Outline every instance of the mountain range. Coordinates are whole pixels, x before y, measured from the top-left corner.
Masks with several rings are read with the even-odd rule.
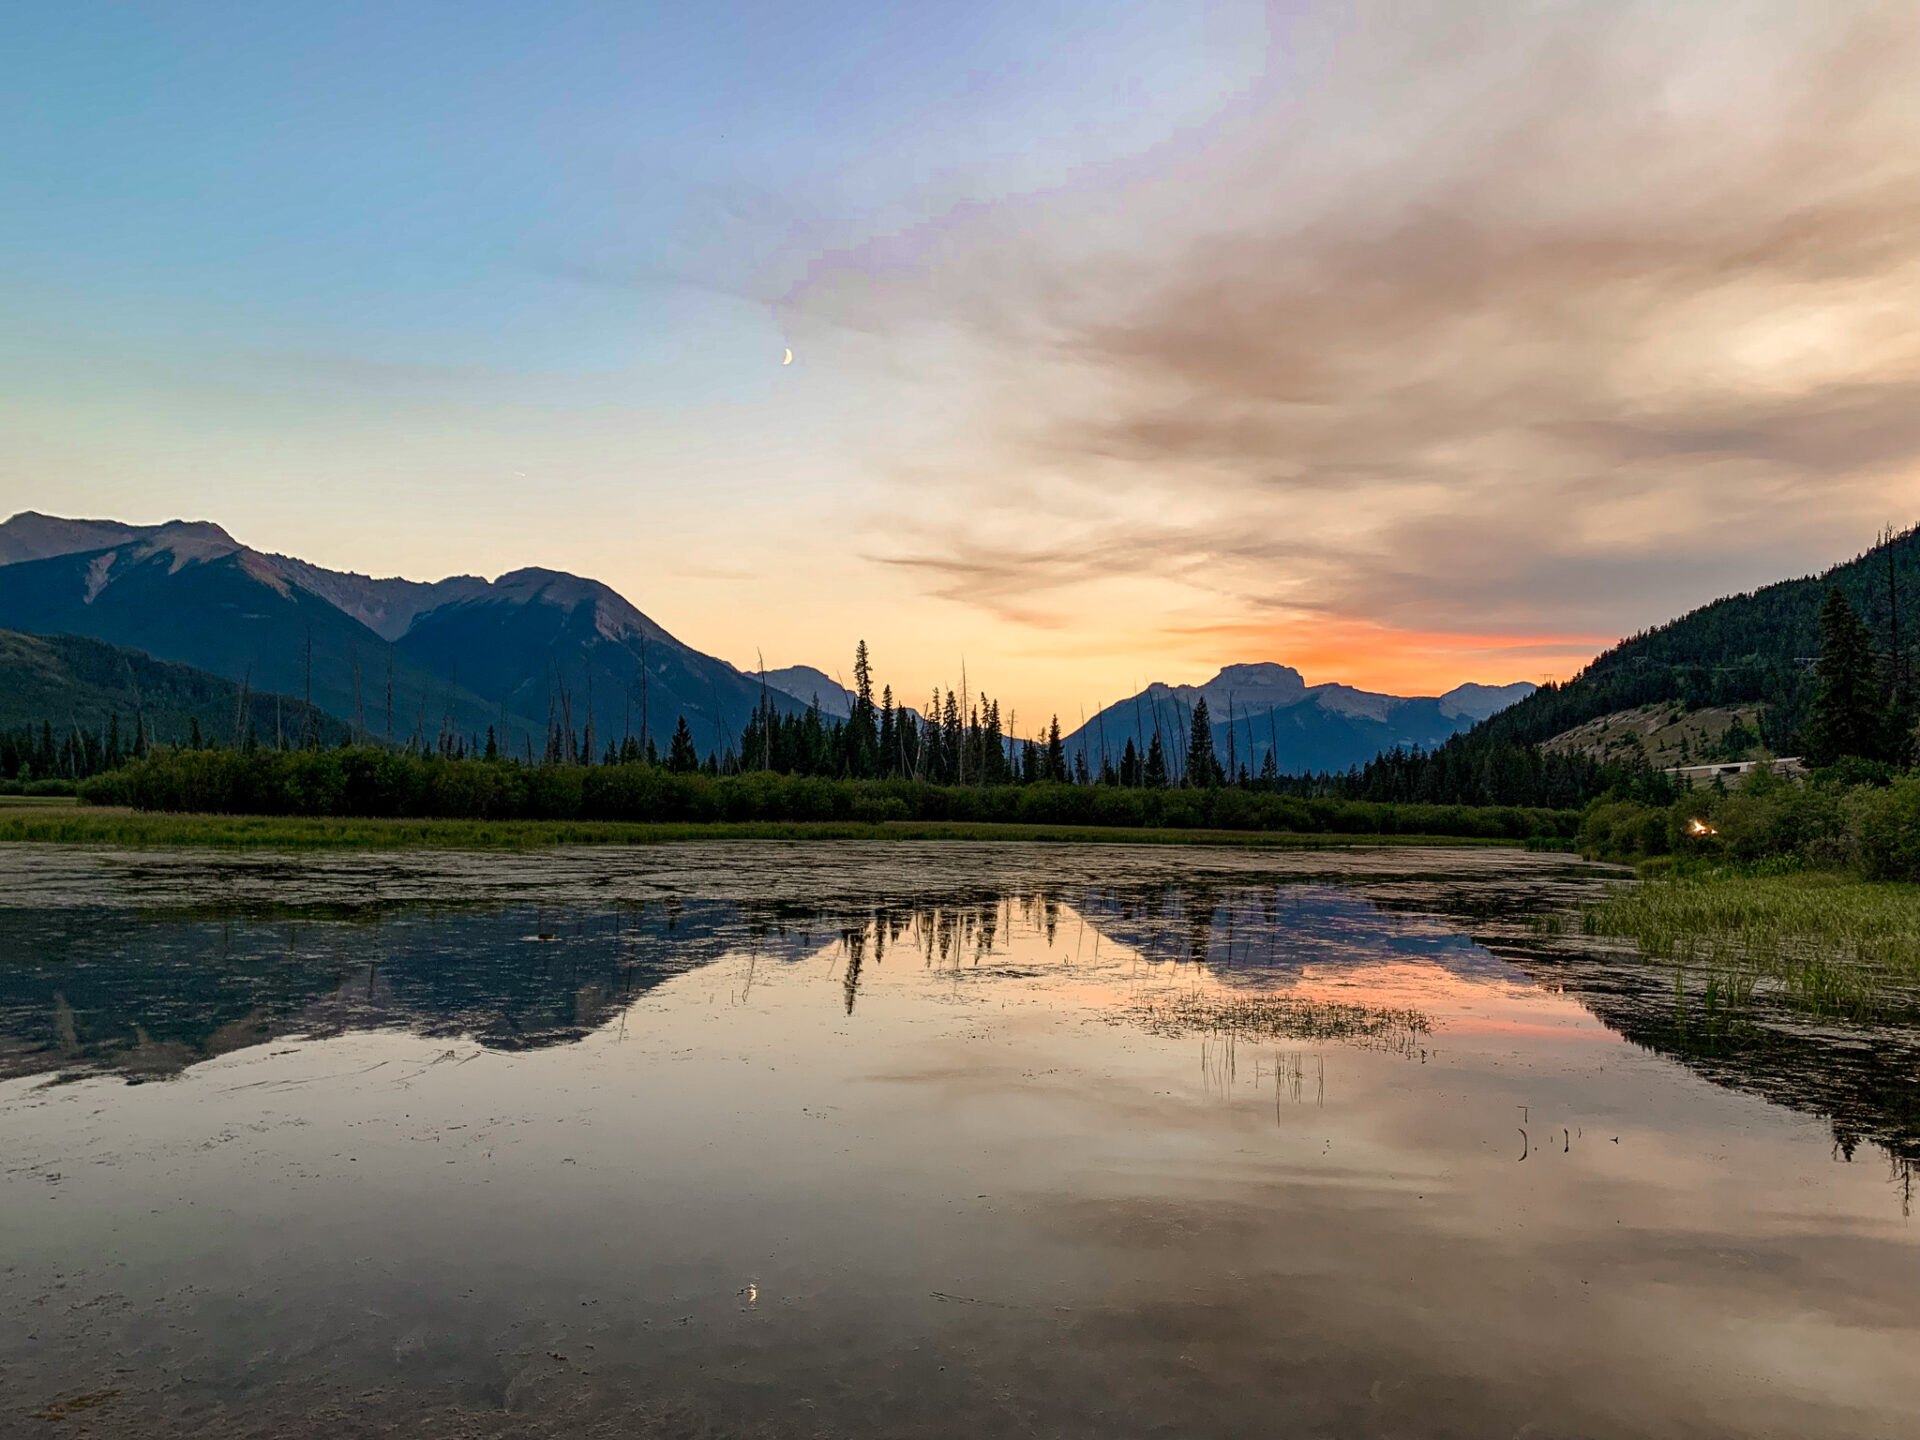
[[[627,735],[650,735],[662,749],[683,715],[701,752],[729,750],[763,698],[762,678],[686,645],[600,581],[532,567],[489,579],[466,575],[428,582],[336,571],[247,547],[211,521],[177,521],[148,526],[23,512],[0,524],[0,630],[99,640],[227,681],[218,704],[230,702],[234,687],[311,703],[366,736],[430,744],[443,735],[482,737],[490,727],[509,754],[539,755],[553,720],[572,732],[592,730],[595,752]],[[1534,688],[1464,685],[1440,697],[1395,697],[1333,684],[1309,686],[1286,665],[1231,665],[1204,686],[1154,686],[1099,713],[1068,741],[1098,769],[1103,733],[1115,758],[1129,734],[1143,744],[1157,722],[1171,754],[1182,753],[1193,702],[1206,696],[1222,758],[1231,750],[1256,771],[1271,747],[1283,772],[1346,768],[1394,745],[1433,745]],[[837,678],[802,664],[766,672],[765,700],[780,713],[798,713],[816,702],[829,719],[849,715],[854,696]]]
[[[1142,754],[1156,732],[1176,768],[1185,749],[1196,704],[1205,699],[1218,758],[1257,775],[1271,749],[1280,774],[1347,770],[1395,747],[1429,749],[1531,694],[1537,688],[1526,681],[1499,687],[1467,683],[1436,697],[1403,697],[1364,691],[1335,682],[1308,686],[1297,669],[1274,663],[1228,665],[1202,686],[1158,684],[1103,709],[1064,740],[1070,758],[1085,754],[1090,772],[1099,772],[1103,755],[1116,762],[1129,738]]]
[[[542,749],[550,712],[584,734],[590,720],[597,748],[628,733],[650,733],[662,747],[683,715],[700,750],[724,750],[760,701],[760,686],[729,664],[686,646],[600,582],[542,568],[518,570],[491,581],[469,575],[428,583],[327,570],[294,558],[254,551],[207,521],[138,526],[24,514],[0,524],[0,630],[88,636],[266,690],[302,697],[373,735],[431,742],[444,731],[473,737],[494,726],[501,744],[517,755]],[[783,712],[804,708],[800,700],[774,691],[768,700]]]

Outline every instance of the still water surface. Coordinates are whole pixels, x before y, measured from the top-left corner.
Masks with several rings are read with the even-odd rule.
[[[1595,894],[1610,872],[1519,852],[1383,851],[1288,856],[1180,849],[739,844],[514,856],[205,857],[15,847],[0,854],[0,1433],[67,1435],[536,1435],[1909,1436],[1920,1433],[1920,1230],[1909,1216],[1917,1070],[1902,1038],[1764,1023],[1704,1034],[1668,972],[1533,933],[1527,917]]]

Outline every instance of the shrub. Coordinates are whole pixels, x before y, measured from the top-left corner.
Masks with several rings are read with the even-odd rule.
[[[641,765],[527,767],[508,762],[409,756],[370,747],[318,751],[167,750],[81,784],[87,801],[154,811],[405,818],[668,821],[944,821],[1227,829],[1336,834],[1424,834],[1518,840],[1570,838],[1578,818],[1573,812],[1517,808],[1395,804],[1284,796],[1232,788],[1152,790],[1054,783],[991,787],[941,786],[906,780],[837,780],[757,772],[717,778]]]

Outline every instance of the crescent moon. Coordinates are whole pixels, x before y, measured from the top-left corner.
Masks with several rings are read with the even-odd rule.
[[[782,363],[783,366],[791,365],[794,357],[791,348],[785,348]]]

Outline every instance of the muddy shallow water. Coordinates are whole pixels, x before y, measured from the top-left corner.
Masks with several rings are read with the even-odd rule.
[[[238,857],[9,848],[0,859],[0,1433],[77,1435],[619,1435],[1902,1436],[1920,1433],[1920,1231],[1909,1217],[1915,1074],[1898,1037],[1761,1026],[1703,1035],[1668,972],[1533,933],[1527,917],[1595,893],[1611,872],[1520,852],[1391,850],[1289,855],[1180,849],[732,844],[539,854]]]

